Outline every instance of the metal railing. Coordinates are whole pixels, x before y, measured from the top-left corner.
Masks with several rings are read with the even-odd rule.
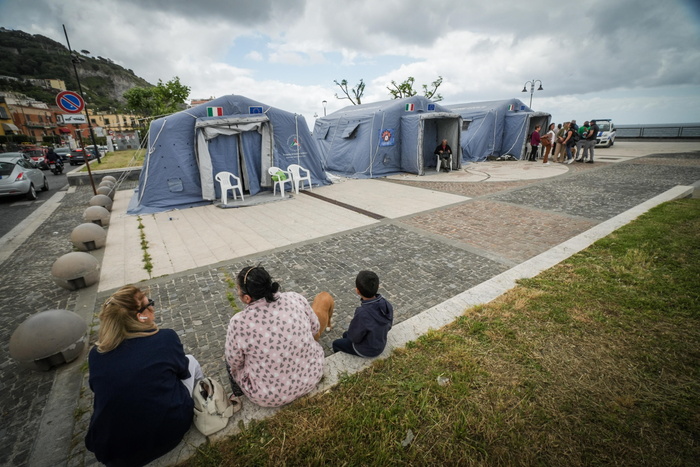
[[[651,138],[700,139],[700,123],[684,123],[682,124],[650,124],[628,125],[616,125],[616,138]]]

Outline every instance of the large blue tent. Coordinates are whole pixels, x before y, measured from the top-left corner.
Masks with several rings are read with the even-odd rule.
[[[346,107],[324,117],[317,119],[314,128],[314,137],[318,143],[327,170],[332,173],[357,178],[371,178],[406,172],[422,175],[427,167],[436,168],[435,147],[445,138],[457,154],[460,143],[461,119],[459,115],[422,96],[413,97]],[[459,156],[453,159],[453,169],[460,168]]]
[[[526,153],[527,137],[538,123],[544,130],[549,123],[552,115],[542,112],[535,112],[517,99],[507,99],[509,100],[489,101],[450,105],[444,106],[449,110],[459,114],[463,120],[463,129],[461,138],[462,162],[473,162],[484,161],[490,156],[510,155],[517,159],[523,158]]]
[[[272,183],[267,169],[273,165],[284,170],[291,164],[299,164],[310,171],[313,184],[330,184],[323,168],[319,152],[303,116],[277,109],[239,95],[229,95],[156,120],[151,125],[148,137],[148,147],[138,187],[127,212],[131,214],[149,213],[207,204],[220,197],[220,188],[214,177],[219,171],[230,171],[241,178],[246,191],[252,196],[270,188]]]

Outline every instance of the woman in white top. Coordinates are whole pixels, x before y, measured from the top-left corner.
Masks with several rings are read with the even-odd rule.
[[[555,123],[551,123],[548,128],[547,133],[543,136],[542,140],[545,147],[545,151],[543,159],[543,163],[549,165],[548,159],[552,146],[553,142],[556,141],[556,134],[555,130],[556,126]]]

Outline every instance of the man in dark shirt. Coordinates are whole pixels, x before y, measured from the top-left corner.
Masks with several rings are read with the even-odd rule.
[[[447,173],[451,167],[449,167],[449,160],[452,154],[452,151],[450,147],[447,143],[447,139],[443,139],[441,143],[435,150],[434,154],[439,156],[440,160],[440,167]]]
[[[599,128],[595,120],[591,120],[589,128],[587,132],[584,136],[583,145],[583,152],[582,156],[583,160],[587,163],[594,163],[594,149],[597,142],[597,135],[599,131]],[[587,157],[589,150],[590,152],[590,157]]]

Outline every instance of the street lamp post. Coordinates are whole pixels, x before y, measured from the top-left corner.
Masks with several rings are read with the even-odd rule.
[[[326,112],[327,102],[326,100],[323,100],[322,103],[324,110],[324,117],[326,116]]]
[[[529,106],[532,110],[532,99],[535,89],[535,83],[539,83],[538,91],[542,91],[543,89],[541,80],[531,80],[525,82],[522,92],[527,92],[526,86],[530,83],[530,104]]]

